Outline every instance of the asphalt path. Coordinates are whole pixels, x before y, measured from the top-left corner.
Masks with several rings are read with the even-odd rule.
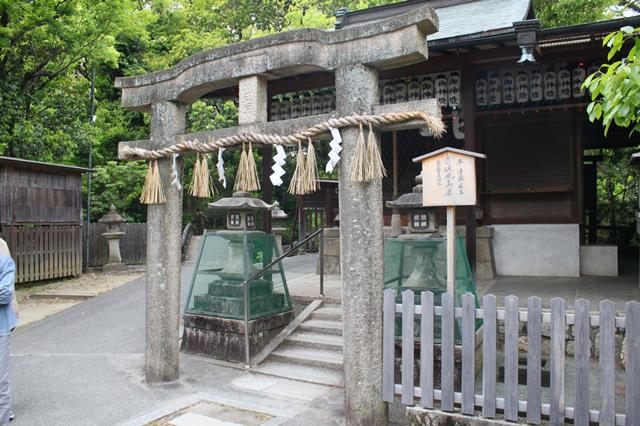
[[[144,382],[145,314],[144,276],[114,290],[20,329],[12,335],[11,378],[13,408],[17,419],[11,425],[114,425],[156,410],[175,400],[202,391],[198,381],[204,381],[208,384],[230,380],[237,371],[230,369],[213,369],[185,356],[181,356],[181,370],[188,370],[177,382],[166,385],[149,385]],[[315,256],[286,259],[285,270],[289,269],[292,277],[310,273],[315,263]],[[193,267],[184,266],[182,272],[182,301],[184,305]]]

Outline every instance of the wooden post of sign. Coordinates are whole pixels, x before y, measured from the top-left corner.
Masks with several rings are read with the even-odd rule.
[[[448,206],[446,210],[447,212],[447,291],[455,295],[456,264],[455,247],[455,214],[456,209],[455,206]]]
[[[476,187],[475,158],[486,158],[483,154],[452,148],[446,147],[433,152],[413,159],[414,162],[421,162],[422,166],[423,190],[423,207],[447,207],[447,291],[455,295],[456,267],[455,214],[457,206],[476,206]]]

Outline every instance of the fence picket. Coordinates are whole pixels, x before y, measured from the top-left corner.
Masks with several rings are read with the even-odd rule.
[[[420,373],[421,401],[421,406],[425,408],[433,408],[433,358],[434,336],[434,297],[432,292],[421,292],[421,318]]]
[[[551,360],[550,364],[551,370],[550,374],[551,386],[550,417],[550,423],[553,425],[563,425],[565,416],[565,373],[564,369],[565,365],[565,301],[560,298],[553,298],[551,301]]]
[[[441,341],[441,409],[444,411],[453,411],[454,407],[454,308],[454,297],[452,293],[447,292],[442,294]]]
[[[541,299],[538,297],[530,297],[527,302],[527,402],[527,422],[531,424],[540,424],[541,416],[541,394],[542,390],[541,383],[541,338],[542,318]]]
[[[590,305],[588,300],[580,299],[575,302],[575,316],[574,325],[575,347],[575,391],[576,399],[574,411],[574,424],[578,426],[589,426],[589,367],[590,345]]]
[[[465,293],[462,297],[462,394],[462,413],[465,414],[473,415],[475,411],[475,312],[475,298],[473,294],[469,293]]]
[[[626,363],[626,425],[636,425],[640,424],[640,303],[635,301],[625,303],[626,321],[630,325],[626,327],[626,351],[625,355]]]
[[[383,326],[383,400],[387,402],[393,402],[394,397],[395,377],[394,378],[395,366],[394,354],[395,348],[395,299],[396,293],[394,289],[386,289],[384,293]]]
[[[600,425],[607,426],[613,426],[615,423],[615,303],[609,300],[600,301],[600,314],[599,333],[600,339],[599,358],[599,372],[600,410]]]
[[[505,399],[504,416],[507,421],[517,421],[518,417],[518,298],[515,296],[509,296],[505,298],[505,357],[504,375],[505,391]]]
[[[402,294],[402,362],[401,366],[402,374],[402,403],[408,405],[413,405],[414,393],[414,314],[415,310],[414,299],[414,292],[411,290],[405,290]]]
[[[483,298],[483,416],[489,418],[494,418],[496,410],[496,333],[497,326],[496,303],[496,297],[493,295],[485,295]]]

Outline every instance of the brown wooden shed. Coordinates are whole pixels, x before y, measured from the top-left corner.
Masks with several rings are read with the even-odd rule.
[[[0,234],[6,239],[16,264],[17,272],[16,283],[20,283],[79,275],[82,271],[82,175],[90,170],[84,168],[5,157],[0,157]]]

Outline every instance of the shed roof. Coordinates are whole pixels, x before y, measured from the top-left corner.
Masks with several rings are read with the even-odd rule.
[[[10,166],[33,170],[55,173],[83,173],[92,171],[92,169],[46,162],[42,162],[10,157],[0,156],[0,166]]]

